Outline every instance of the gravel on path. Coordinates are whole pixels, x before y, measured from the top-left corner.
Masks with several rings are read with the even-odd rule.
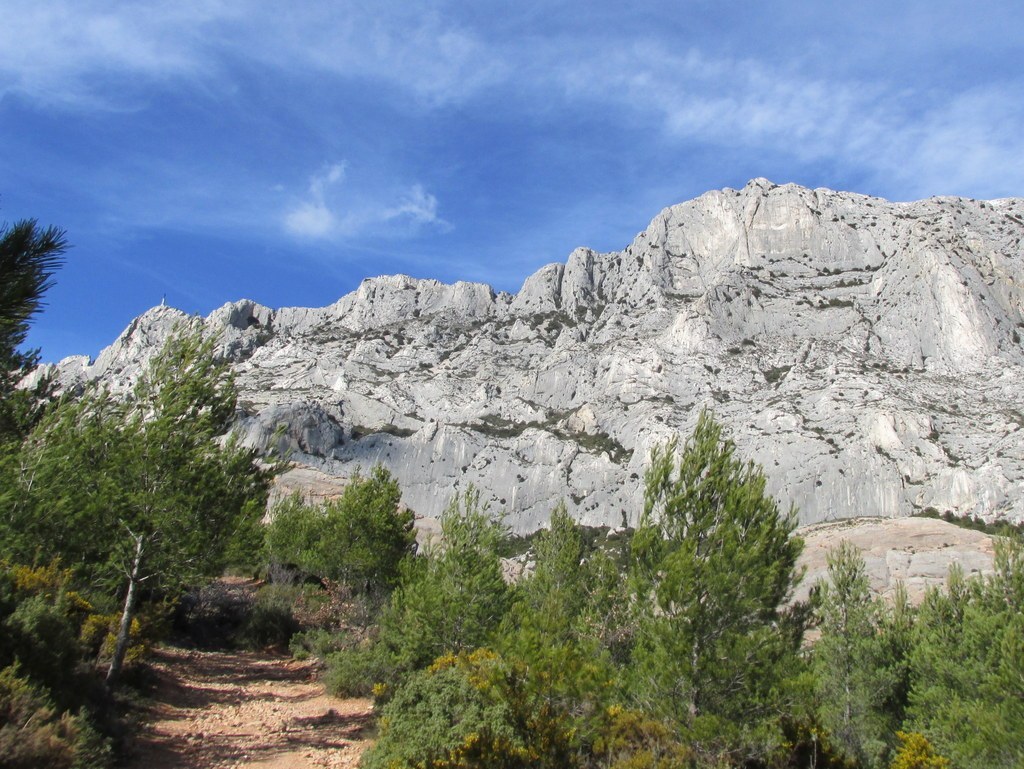
[[[238,767],[270,769],[304,769],[308,767],[356,767],[363,751],[371,744],[372,702],[366,699],[340,699],[327,695],[315,675],[314,664],[271,653],[206,651],[166,647],[156,650],[152,663],[158,683],[142,715],[147,723],[128,752],[127,769],[223,769]]]

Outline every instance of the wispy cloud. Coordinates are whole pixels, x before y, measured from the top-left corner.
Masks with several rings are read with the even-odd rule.
[[[1024,78],[1019,37],[1024,7],[1018,0],[807,3],[800,0],[733,4],[696,0],[670,11],[659,0],[588,0],[584,14],[577,4],[527,0],[501,6],[457,0],[308,0],[290,5],[264,0],[4,0],[0,38],[0,166],[6,216],[33,215],[68,227],[78,247],[67,268],[81,267],[61,288],[91,299],[52,304],[76,329],[83,314],[115,313],[117,302],[94,302],[146,282],[152,295],[164,284],[193,297],[235,297],[243,279],[266,304],[327,301],[371,271],[401,271],[447,279],[476,278],[512,288],[541,263],[563,258],[575,245],[621,248],[658,208],[702,191],[759,175],[906,198],[945,193],[987,197],[1024,193]],[[134,264],[161,263],[181,284],[114,264],[107,253]],[[312,289],[306,271],[312,263],[323,279]]]
[[[323,75],[340,83],[367,81],[409,98],[409,104],[427,109],[465,103],[480,94],[503,93],[508,113],[542,104],[555,121],[581,99],[603,106],[610,122],[627,125],[653,120],[661,140],[678,147],[696,141],[748,151],[786,154],[803,163],[826,160],[890,179],[907,180],[901,187],[912,193],[938,179],[949,189],[999,187],[1008,191],[1024,187],[1024,135],[1019,130],[1023,86],[1019,77],[981,89],[911,90],[895,76],[848,76],[841,65],[820,73],[798,57],[785,60],[722,53],[696,39],[680,46],[665,35],[625,36],[609,46],[615,30],[581,27],[573,37],[546,32],[542,21],[521,37],[501,36],[500,27],[434,0],[423,5],[384,0],[369,7],[356,3],[303,3],[285,13],[270,0],[184,0],[171,4],[153,0],[119,3],[96,0],[8,0],[0,37],[0,91],[15,91],[49,104],[125,108],[140,82],[219,81],[228,92],[233,61],[305,76]],[[290,214],[289,229],[310,234],[345,230],[344,220],[312,192]],[[430,217],[430,195],[406,189],[405,217]]]
[[[755,152],[788,155],[804,163],[826,161],[873,176],[910,195],[948,193],[969,189],[1003,189],[1007,195],[1024,189],[1024,135],[1018,128],[1024,121],[1024,84],[1011,82],[951,93],[915,92],[898,83],[843,79],[818,79],[794,68],[756,60],[707,57],[695,48],[681,55],[648,43],[615,54],[587,57],[555,70],[570,99],[582,99],[615,106],[634,120],[652,120],[663,140],[671,144],[695,141]]]
[[[369,9],[348,7],[301,11],[280,19],[275,13],[263,21],[273,28],[278,45],[240,52],[287,70],[314,70],[342,78],[363,78],[383,82],[412,94],[427,107],[465,101],[487,86],[502,82],[514,74],[483,37],[450,17],[445,18],[416,4],[382,2]]]
[[[383,221],[406,219],[416,224],[432,224],[444,228],[449,228],[448,224],[438,217],[438,202],[435,196],[426,192],[421,184],[414,184],[403,194],[394,206],[384,209],[381,213]]]
[[[907,187],[917,195],[934,194],[938,191],[960,194],[962,190],[986,189],[982,196],[1020,196],[1024,190],[1024,107],[1024,87],[1004,86],[987,86],[958,94],[944,103],[932,105],[919,121],[902,132],[899,141],[889,148],[889,165]]]
[[[387,188],[363,188],[357,193],[345,185],[347,163],[329,164],[320,172],[311,176],[305,195],[286,209],[283,218],[284,229],[290,234],[299,238],[329,240],[341,240],[365,235],[372,231],[385,237],[400,237],[414,234],[424,227],[430,227],[440,231],[448,231],[452,226],[438,215],[438,200],[418,183]]]
[[[232,18],[224,3],[187,1],[177,3],[141,2],[120,4],[105,3],[92,0],[36,2],[32,0],[9,0],[5,7],[4,24],[0,26],[0,90],[15,91],[45,103],[82,107],[119,106],[122,100],[116,87],[124,84],[126,78],[164,79],[174,77],[208,77],[215,63],[205,51],[204,34],[211,24]]]
[[[320,238],[331,236],[338,226],[338,220],[334,213],[328,208],[325,197],[326,188],[335,185],[344,178],[345,164],[339,163],[329,166],[323,173],[314,175],[310,181],[307,197],[286,213],[284,219],[285,228],[292,234],[305,237]]]
[[[458,23],[404,4],[383,2],[368,8],[356,3],[301,4],[282,13],[280,4],[254,0],[181,0],[172,4],[151,0],[123,4],[90,0],[8,0],[0,33],[0,92],[15,91],[46,103],[76,107],[120,106],[120,88],[129,77],[155,81],[218,78],[232,60],[255,62],[280,70],[324,73],[343,78],[367,78],[385,82],[412,94],[428,106],[460,100],[508,74],[503,64],[493,56],[484,40]]]

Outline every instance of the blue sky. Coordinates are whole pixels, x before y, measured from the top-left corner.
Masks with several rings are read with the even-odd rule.
[[[660,209],[712,189],[741,186],[752,177],[856,191],[902,200],[945,194],[982,198],[1024,196],[1024,4],[1016,0],[861,2],[536,2],[272,2],[261,0],[190,0],[114,3],[89,0],[4,0],[0,40],[0,221],[30,217],[65,228],[73,246],[29,338],[48,361],[78,353],[94,355],[140,313],[161,301],[201,314],[244,296],[274,307],[330,304],[368,276],[400,272],[447,281],[476,280],[515,292],[528,274],[584,245],[600,250],[622,249]]]

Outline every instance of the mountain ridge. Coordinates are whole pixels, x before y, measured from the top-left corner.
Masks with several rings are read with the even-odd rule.
[[[265,449],[275,440],[301,462],[338,476],[382,460],[400,479],[407,504],[422,515],[436,515],[452,494],[473,482],[520,532],[541,526],[559,498],[585,523],[615,525],[635,521],[645,460],[652,446],[691,429],[701,408],[711,407],[730,428],[741,452],[764,465],[773,495],[799,507],[803,524],[863,515],[901,516],[926,508],[987,517],[1024,518],[1024,407],[1020,407],[1024,369],[1024,201],[935,198],[908,203],[754,179],[740,190],[717,190],[664,209],[623,250],[603,253],[583,248],[529,276],[515,295],[482,284],[391,276],[372,277],[328,307],[271,309],[248,300],[225,304],[203,321],[235,368],[243,408],[238,427],[245,441]],[[70,358],[49,369],[66,388],[98,379],[115,388],[129,386],[184,312],[160,306],[140,316],[95,360]]]

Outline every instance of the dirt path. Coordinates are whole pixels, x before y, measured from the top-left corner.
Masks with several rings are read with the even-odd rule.
[[[128,755],[128,769],[225,769],[229,767],[261,767],[267,769],[301,769],[307,767],[354,767],[369,744],[368,735],[371,719],[371,701],[359,699],[344,700],[328,696],[313,675],[313,664],[264,653],[195,651],[170,647],[158,651],[153,662],[159,682],[144,716],[148,722]]]

